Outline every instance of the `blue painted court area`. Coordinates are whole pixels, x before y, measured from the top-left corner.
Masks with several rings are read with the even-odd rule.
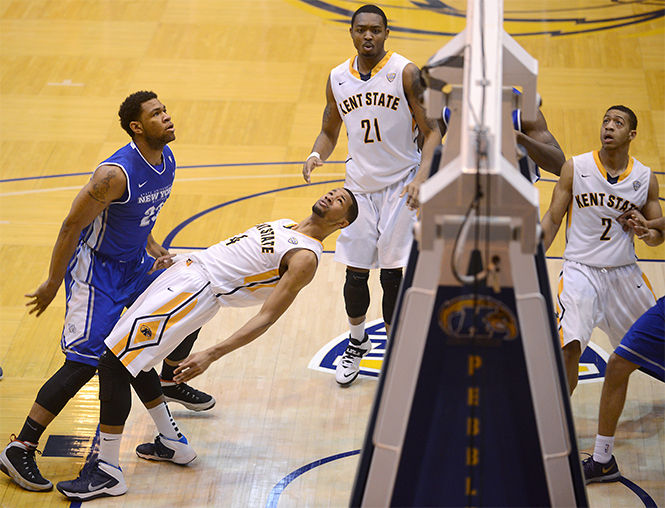
[[[58,435],[49,435],[41,456],[48,457],[85,457],[89,450],[92,439],[88,436]]]

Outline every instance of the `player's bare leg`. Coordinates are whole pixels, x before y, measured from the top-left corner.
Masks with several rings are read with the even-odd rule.
[[[622,412],[625,402],[629,377],[633,371],[637,369],[637,365],[613,353],[608,362],[600,401],[599,416],[598,434],[605,436],[614,436],[619,418]]]
[[[600,402],[598,432],[596,436],[593,455],[582,462],[586,483],[619,481],[621,475],[616,460],[613,455],[614,437],[619,418],[622,412],[625,402],[629,378],[632,372],[637,369],[638,365],[613,353],[607,364]]]
[[[579,362],[581,355],[580,341],[574,340],[565,346],[564,346],[562,351],[566,370],[566,374],[569,387],[569,393],[571,396],[578,383],[579,367]]]

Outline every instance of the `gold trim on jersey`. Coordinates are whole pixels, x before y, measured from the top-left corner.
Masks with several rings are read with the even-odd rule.
[[[244,284],[248,284],[262,281],[266,282],[266,279],[271,279],[279,275],[279,269],[273,269],[262,273],[250,276],[244,278]]]
[[[393,54],[393,50],[387,52],[385,56],[371,69],[370,74],[370,79],[380,72],[385,65]],[[361,80],[359,71],[354,68],[354,64],[356,61],[357,55],[349,59],[349,70],[352,75],[357,79]]]
[[[646,284],[648,288],[651,292],[653,296],[656,301],[658,300],[658,298],[655,293],[651,284],[647,277],[644,273],[642,273],[642,277]]]
[[[279,274],[279,269],[277,268],[258,274],[246,277],[243,280],[244,284],[235,288],[227,293],[220,293],[216,294],[216,297],[232,295],[238,291],[246,289],[250,292],[252,292],[262,288],[271,287],[275,287],[278,283],[281,277]]]
[[[592,152],[594,160],[598,169],[602,175],[605,180],[607,180],[607,171],[601,161],[599,155],[599,151],[597,150]],[[616,183],[620,182],[629,176],[632,171],[633,167],[633,163],[634,159],[630,156],[626,169],[620,174]]]
[[[279,281],[275,282],[265,281],[267,282],[259,283],[251,287],[246,288],[248,291],[253,292],[263,288],[276,287]]]
[[[294,229],[293,228],[298,225],[297,224],[294,224],[290,225],[284,225],[283,227],[306,237],[315,241],[321,245],[322,248],[324,246],[323,245],[322,241],[318,239]],[[305,248],[305,249],[310,250],[312,249],[309,249]]]
[[[555,303],[557,316],[557,320],[558,330],[560,341],[561,347],[565,346],[564,345],[564,341],[563,330],[560,317],[562,313],[561,309],[559,305],[561,295],[563,291],[563,272],[560,273],[559,283],[558,286],[557,299]]]
[[[252,292],[262,288],[271,287],[275,287],[279,281],[280,276],[279,273],[279,269],[273,269],[265,272],[244,278],[244,286],[238,289],[246,288],[248,291]]]
[[[567,243],[568,230],[570,229],[572,222],[573,205],[573,201],[571,198],[567,212],[566,227],[566,241]]]

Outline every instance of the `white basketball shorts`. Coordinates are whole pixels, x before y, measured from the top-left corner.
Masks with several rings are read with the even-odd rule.
[[[632,324],[648,309],[655,304],[656,299],[649,282],[636,264],[606,268],[593,267],[565,259],[560,276],[556,306],[559,336],[563,347],[574,340],[579,340],[582,352],[589,342],[593,329],[598,327],[608,335],[612,348],[616,348]]]
[[[105,341],[106,346],[115,354],[134,377],[142,370],[147,371],[160,362],[178,346],[183,339],[209,321],[217,312],[221,306],[211,288],[210,283],[199,265],[183,257],[159,276],[121,317]]]
[[[404,187],[413,177],[416,172],[412,172],[407,178],[379,191],[368,193],[354,192],[358,202],[359,212],[358,218],[349,226],[342,229],[336,243],[335,260],[348,266],[367,269],[382,268],[388,269],[406,267],[413,240],[413,227],[417,219],[415,210],[410,210],[406,205],[406,196],[399,198]]]

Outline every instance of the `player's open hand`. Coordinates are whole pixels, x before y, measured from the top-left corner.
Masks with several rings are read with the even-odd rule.
[[[402,191],[400,195],[400,198],[406,195],[407,197],[406,204],[409,209],[413,210],[417,210],[420,206],[419,199],[419,191],[421,183],[415,179],[407,184]]]
[[[173,380],[177,383],[181,383],[186,382],[199,375],[205,371],[209,367],[213,360],[212,356],[205,351],[194,353],[183,360],[174,371],[174,376]]]
[[[33,293],[24,295],[31,300],[25,306],[30,307],[29,314],[36,313],[36,317],[39,317],[49,305],[57,293],[59,285],[55,285],[47,281],[46,281],[37,288]]]
[[[174,260],[175,254],[167,254],[157,258],[153,264],[152,268],[148,273],[150,274],[158,270],[164,269],[169,267],[174,264]]]
[[[311,183],[311,174],[314,169],[323,165],[323,161],[319,157],[315,156],[310,156],[304,163],[302,172],[304,179],[307,183]]]

